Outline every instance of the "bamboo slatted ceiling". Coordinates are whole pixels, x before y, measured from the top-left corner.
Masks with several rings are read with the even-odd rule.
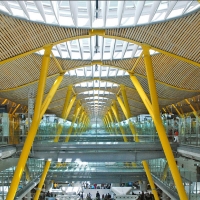
[[[199,54],[198,38],[199,32],[195,30],[198,30],[200,25],[199,24],[200,12],[197,11],[196,13],[189,15],[185,17],[160,23],[143,26],[129,28],[113,29],[106,29],[105,31],[106,35],[111,36],[116,36],[131,39],[140,42],[145,43],[164,50],[184,57],[192,60],[198,62],[200,61]],[[81,36],[86,35],[89,37],[89,29],[84,29],[66,28],[51,26],[29,22],[22,20],[6,16],[2,14],[0,16],[0,21],[2,21],[1,36],[1,42],[2,48],[0,52],[1,61],[11,57],[42,47],[47,44],[53,43],[59,41],[69,38]]]
[[[196,13],[177,19],[160,23],[137,27],[105,30],[105,36],[114,36],[133,40],[153,46],[189,59],[196,62],[200,61],[199,53],[200,49],[199,45],[200,41],[199,33],[200,27],[200,13],[198,10]],[[0,21],[2,21],[0,43],[1,41],[0,52],[0,60],[2,61],[24,53],[33,50],[40,48],[47,44],[54,43],[74,37],[89,37],[89,29],[66,28],[47,25],[30,22],[14,18],[0,14]],[[160,106],[165,106],[198,95],[200,90],[200,68],[163,54],[157,54],[152,56],[157,90]],[[36,94],[41,64],[42,56],[35,54],[31,54],[1,65],[0,84],[1,98],[7,98],[23,105],[27,105],[27,99],[29,88],[33,88]],[[119,90],[119,85],[123,84],[127,87],[126,90],[132,114],[135,115],[147,112],[128,75],[120,76],[97,77],[98,81],[111,82],[118,85],[112,88],[98,88],[114,92],[114,95],[105,95],[112,99],[116,99],[115,95]],[[63,105],[67,90],[67,86],[71,84],[75,85],[84,82],[93,81],[95,77],[77,76],[66,75],[63,80],[58,90],[49,107],[49,111],[61,115]],[[63,70],[70,70],[78,67],[80,68],[91,66],[92,60],[73,60],[57,58],[58,61]],[[126,71],[131,70],[137,58],[132,59],[114,60],[102,60],[102,66],[116,67]],[[143,58],[139,62],[134,71],[134,72],[148,96],[149,92]],[[51,58],[45,92],[47,94],[55,80],[59,76],[59,71],[53,58]],[[94,89],[94,87],[82,87],[78,85],[74,89],[77,94],[77,99],[82,99],[88,97],[88,94],[81,94],[85,91]],[[74,110],[74,106],[70,114],[70,119]],[[120,108],[121,118],[123,115]]]

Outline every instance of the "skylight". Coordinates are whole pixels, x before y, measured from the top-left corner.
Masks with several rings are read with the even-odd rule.
[[[28,1],[0,1],[0,11],[4,12],[15,17],[18,17],[32,21],[39,22],[61,26],[71,27],[92,28],[104,28],[115,27],[134,26],[142,24],[148,24],[152,22],[166,20],[175,17],[180,17],[185,14],[193,11],[199,9],[200,5],[197,1],[96,1]],[[98,9],[96,12],[96,3],[98,3]]]
[[[91,66],[89,66],[81,68],[75,69],[68,71],[67,71],[65,75],[68,76],[85,77],[90,77],[94,78],[98,80],[98,78],[107,77],[113,77],[124,76],[128,76],[129,74],[124,70],[112,67],[107,66],[93,65]],[[105,85],[101,86],[99,87],[105,87]],[[101,84],[105,84],[105,82],[104,82]]]
[[[132,58],[137,57],[139,56],[141,52],[141,48],[136,45],[132,43],[129,43],[125,41],[112,39],[108,38],[105,38],[101,36],[92,36],[91,38],[87,38],[74,40],[63,43],[53,46],[52,51],[55,57],[63,58],[64,59],[85,60],[117,60],[125,58]],[[39,51],[38,54],[43,55],[44,51]],[[158,52],[151,51],[150,54],[152,55]]]

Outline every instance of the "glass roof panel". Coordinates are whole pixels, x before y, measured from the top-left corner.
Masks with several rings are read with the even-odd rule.
[[[94,66],[80,68],[73,70],[75,69],[66,72],[65,75],[73,76],[84,77],[82,76],[91,77],[97,79],[103,77],[112,77],[123,76],[128,75],[124,73],[127,71],[120,69],[118,69],[113,67],[109,67],[97,65],[92,65]],[[99,87],[105,87],[105,82],[100,81]],[[98,80],[94,81],[99,83],[99,81]],[[57,53],[58,55],[58,51],[54,51]],[[90,80],[89,82],[91,82]]]
[[[20,1],[20,3],[16,1],[1,1],[0,7],[0,11],[5,12],[13,16],[18,16],[25,19],[37,22],[42,22],[48,24],[54,24],[60,26],[73,27],[98,28],[120,27],[127,26],[134,26],[142,24],[148,24],[155,21],[160,21],[168,19],[174,17],[180,17],[186,13],[188,13],[198,9],[200,5],[197,1],[124,1],[103,1],[99,2],[98,6],[98,10],[96,10],[96,1]]]

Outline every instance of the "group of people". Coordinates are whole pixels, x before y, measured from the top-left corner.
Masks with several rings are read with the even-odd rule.
[[[154,200],[154,197],[152,193],[151,192],[149,193],[150,192],[143,193],[145,192],[140,193],[139,191],[138,199],[136,200]]]
[[[97,190],[96,196],[96,200],[101,200],[99,199],[106,200],[110,200],[111,199],[111,195],[109,193],[105,195],[103,193],[102,195],[102,199],[99,192]],[[86,200],[91,200],[92,198],[90,192],[88,195],[87,193]]]

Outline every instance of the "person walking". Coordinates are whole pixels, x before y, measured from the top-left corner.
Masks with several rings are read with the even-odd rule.
[[[179,142],[179,141],[178,134],[179,136],[178,130],[175,130],[174,133],[174,142]]]
[[[96,195],[96,199],[99,200],[100,200],[100,195],[98,191],[97,191]]]

